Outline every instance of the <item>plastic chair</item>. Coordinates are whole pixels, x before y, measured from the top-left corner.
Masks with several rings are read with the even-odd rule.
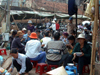
[[[75,75],[74,72],[70,71],[66,71],[68,75]]]
[[[48,71],[52,70],[58,67],[58,65],[49,65],[48,67]]]
[[[6,49],[0,49],[0,55],[7,55]]]
[[[38,62],[39,61],[35,61],[31,60],[31,61],[33,64],[33,68],[36,68],[36,66]]]
[[[90,72],[89,65],[85,65],[84,64],[82,73],[85,74],[83,73],[88,73],[89,75]]]
[[[75,70],[76,72],[76,74],[74,75],[78,75],[77,71],[77,67],[73,66],[72,67],[68,66],[67,67],[66,65],[65,70],[71,71]]]
[[[48,70],[48,65],[44,63],[38,63],[36,67],[36,73],[39,73],[39,75],[43,75],[42,74],[47,72]]]

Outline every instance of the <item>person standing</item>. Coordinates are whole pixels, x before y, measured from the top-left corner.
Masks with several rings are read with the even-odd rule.
[[[69,19],[69,22],[67,26],[67,32],[70,36],[72,32],[74,30],[75,30],[76,27],[75,26],[72,22],[73,22],[73,18],[71,16]]]
[[[31,32],[35,31],[34,25],[32,25],[32,21],[30,20],[29,19],[28,24],[27,30],[30,30]]]
[[[47,19],[46,28],[47,29],[49,29],[50,25],[50,23]]]
[[[56,21],[56,30],[59,31],[60,25],[59,26],[59,21]]]

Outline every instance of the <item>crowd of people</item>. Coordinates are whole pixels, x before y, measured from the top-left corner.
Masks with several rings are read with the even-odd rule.
[[[77,62],[79,67],[78,70],[79,75],[82,75],[82,70],[84,65],[89,64],[90,64],[91,56],[91,48],[89,44],[87,42],[89,41],[85,38],[87,37],[88,30],[92,29],[88,26],[82,26],[81,23],[78,27],[78,29],[83,29],[84,32],[83,32],[77,36],[76,35],[75,30],[76,28],[72,21],[73,21],[73,18],[71,17],[70,16],[68,25],[66,26],[67,30],[66,32],[60,32],[59,26],[59,22],[57,21],[52,21],[52,25],[51,26],[49,22],[47,23],[47,27],[45,31],[38,30],[37,28],[37,31],[33,25],[31,20],[28,21],[28,26],[27,28],[23,28],[22,31],[19,31],[13,30],[11,34],[12,34],[10,38],[10,43],[11,47],[10,54],[13,58],[12,59],[12,64],[9,70],[7,71],[11,72],[15,66],[20,75],[24,73],[28,74],[28,72],[32,69],[32,65],[35,63],[32,64],[29,60],[33,60],[38,62],[39,63],[45,63],[53,65],[59,65],[57,66],[63,65],[64,67],[67,66],[68,63],[74,63],[75,66]],[[82,54],[81,56],[77,56],[76,52],[82,52]]]

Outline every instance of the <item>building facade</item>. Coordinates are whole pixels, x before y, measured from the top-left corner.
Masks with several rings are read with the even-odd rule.
[[[52,1],[64,3],[68,3],[68,0],[46,0],[48,1]]]

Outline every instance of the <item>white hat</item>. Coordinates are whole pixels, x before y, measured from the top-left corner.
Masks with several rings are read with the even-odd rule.
[[[85,39],[85,34],[79,34],[78,36],[78,40],[80,38]]]
[[[23,31],[28,29],[25,28],[22,29]]]
[[[32,23],[31,19],[30,21],[29,19],[28,23]]]
[[[55,21],[52,21],[52,23],[55,23]]]
[[[66,75],[68,75],[66,71],[62,65],[61,67],[59,67],[53,70],[46,73],[46,74],[53,75],[63,75],[61,74]]]

